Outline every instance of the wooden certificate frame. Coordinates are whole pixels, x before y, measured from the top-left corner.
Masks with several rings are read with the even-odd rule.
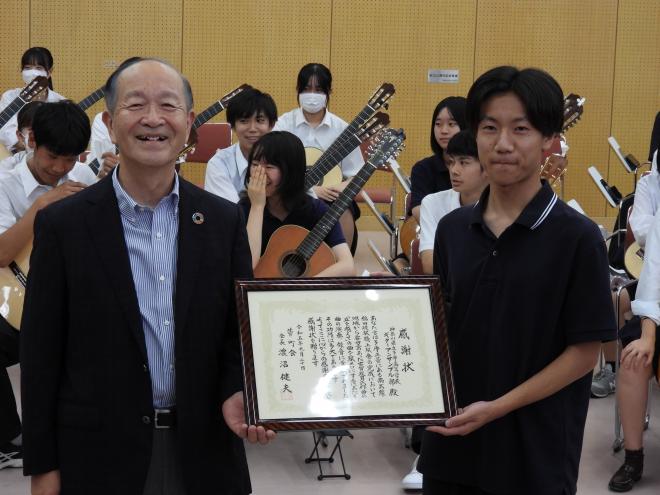
[[[240,329],[246,417],[248,424],[260,425],[273,430],[303,430],[382,427],[408,427],[416,425],[441,425],[457,411],[441,290],[437,277],[276,279],[236,280],[235,285],[238,318]]]

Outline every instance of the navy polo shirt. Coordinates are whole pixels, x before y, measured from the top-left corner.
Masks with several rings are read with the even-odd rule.
[[[261,256],[264,253],[269,240],[273,233],[280,227],[286,225],[297,225],[305,228],[311,230],[322,217],[329,208],[326,203],[318,199],[305,195],[303,204],[293,209],[283,221],[272,215],[266,207],[264,210],[264,215],[262,229],[262,239]],[[324,240],[331,248],[346,241],[340,226],[337,222],[327,235]],[[249,198],[244,197],[238,202],[242,206],[246,221],[250,211],[250,203]]]
[[[616,327],[609,286],[609,273],[605,244],[595,223],[560,201],[549,185],[545,183],[514,223],[496,239],[482,219],[490,195],[487,187],[477,205],[460,208],[445,216],[438,225],[434,248],[434,272],[439,275],[448,307],[448,333],[458,405],[464,407],[476,401],[497,399],[539,372],[559,356],[569,345],[615,339]],[[424,475],[448,482],[477,487],[489,493],[551,495],[575,493],[582,442],[590,391],[591,374],[586,375],[549,397],[513,412],[464,437],[446,437],[428,432],[424,434],[419,469]]]
[[[451,188],[451,182],[448,170],[441,154],[435,154],[417,162],[413,167],[411,171],[411,200],[410,209],[420,205],[422,200],[426,195],[449,189]]]

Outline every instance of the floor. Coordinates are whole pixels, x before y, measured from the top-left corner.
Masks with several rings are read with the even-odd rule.
[[[281,433],[273,444],[265,446],[248,446],[247,450],[254,493],[258,495],[268,495],[286,493],[292,495],[372,495],[399,495],[404,493],[400,485],[401,478],[407,473],[414,458],[414,453],[404,447],[403,437],[400,430],[353,430],[354,439],[345,439],[342,444],[347,470],[351,476],[350,481],[342,478],[317,481],[318,467],[314,464],[305,464],[304,460],[312,449],[312,433]],[[603,399],[592,399],[586,426],[578,489],[580,495],[607,494],[607,482],[622,461],[623,453],[614,455],[611,448],[614,437],[614,396]],[[646,468],[644,479],[635,486],[633,493],[637,495],[656,495],[660,490],[660,389],[654,384],[652,392],[650,429],[645,434]],[[18,469],[5,469],[0,472],[0,495],[24,495],[29,493],[29,483]],[[362,232],[356,262],[361,269],[378,270],[377,266],[365,243],[372,238],[382,253],[386,252],[386,237],[380,233]],[[18,366],[9,370],[16,386],[19,379]],[[338,459],[329,469],[336,473],[341,467]]]

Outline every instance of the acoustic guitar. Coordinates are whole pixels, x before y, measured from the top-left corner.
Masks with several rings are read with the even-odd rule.
[[[89,95],[78,103],[79,108],[85,111],[93,105],[105,97],[103,86],[94,91]]]
[[[395,92],[394,86],[389,83],[383,83],[373,94],[366,105],[319,158],[312,167],[308,168],[305,180],[305,189],[309,189],[314,186],[321,184],[325,175],[338,164],[367,138],[361,139],[358,134],[358,130],[366,124],[375,114],[379,109],[388,107],[388,102]]]
[[[375,139],[369,152],[371,156],[317,223],[311,231],[297,225],[286,225],[277,229],[270,238],[265,251],[254,270],[254,277],[259,278],[268,278],[279,277],[292,278],[316,275],[336,262],[332,249],[322,241],[338,221],[341,215],[350,205],[353,199],[376,170],[402,150],[405,137],[403,130],[384,129]]]
[[[198,114],[193,123],[191,134],[200,126],[224,110],[233,98],[246,89],[250,88],[250,86],[244,83],[230,92]],[[98,175],[101,167],[101,163],[97,157],[88,164],[95,175]],[[185,155],[180,155],[179,160],[185,163]],[[194,146],[188,148],[186,154],[194,151]],[[119,152],[116,148],[115,152]]]
[[[624,255],[624,265],[627,272],[634,278],[638,280],[640,277],[642,271],[644,260],[644,250],[635,240],[627,248]]]
[[[360,144],[369,139],[382,129],[388,125],[390,121],[388,113],[378,112],[362,126],[357,131],[353,136],[353,141],[358,140]],[[316,185],[335,186],[340,184],[343,180],[343,175],[340,167],[337,163],[333,168],[322,177]],[[305,147],[306,162],[308,169],[314,166],[320,160],[324,153],[321,149],[314,147]]]

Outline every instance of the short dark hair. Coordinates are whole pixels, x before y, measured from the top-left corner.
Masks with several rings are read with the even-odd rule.
[[[227,108],[227,112],[226,117],[233,129],[236,120],[243,118],[249,118],[262,112],[272,127],[276,122],[278,117],[276,104],[272,97],[268,94],[254,88],[247,88],[231,100]]]
[[[24,128],[28,127],[32,128],[32,123],[37,110],[44,102],[35,100],[29,102],[22,107],[19,111],[17,115],[17,128],[19,131]]]
[[[116,92],[117,80],[119,76],[123,71],[132,66],[144,61],[154,61],[162,64],[175,70],[182,80],[186,102],[187,110],[192,110],[194,103],[192,89],[189,82],[178,69],[168,62],[162,59],[145,57],[132,57],[122,62],[108,78],[104,87],[104,92],[107,110],[114,112],[117,96]]]
[[[436,106],[433,113],[431,125],[430,140],[431,150],[437,155],[441,155],[442,149],[436,140],[434,132],[435,122],[439,113],[446,107],[451,116],[457,123],[460,129],[464,130],[467,125],[465,116],[466,100],[464,97],[458,96],[450,96],[440,101]]]
[[[89,118],[77,104],[69,100],[63,100],[58,102],[44,103],[38,107],[33,119],[32,128],[36,148],[43,146],[56,155],[65,156],[76,156],[84,151],[89,141],[91,133]]]
[[[27,65],[39,65],[44,67],[48,71],[52,70],[54,62],[51,52],[46,47],[31,47],[22,54],[21,61],[21,70]],[[49,77],[49,88],[53,90],[52,78]]]
[[[316,78],[317,83],[329,100],[329,96],[332,91],[332,76],[330,70],[325,65],[318,63],[309,63],[302,67],[299,72],[297,78],[297,83],[296,87],[298,96],[301,92],[302,93],[312,78]]]
[[[469,130],[463,130],[453,136],[448,143],[446,151],[446,154],[452,156],[469,156],[474,158],[478,161],[479,160],[476,140],[473,133]]]
[[[476,133],[479,124],[483,117],[483,106],[491,97],[505,93],[512,93],[518,97],[525,109],[527,118],[533,127],[537,129],[543,136],[548,137],[561,132],[563,124],[563,92],[557,81],[549,74],[542,70],[534,68],[526,68],[521,70],[512,66],[501,66],[492,69],[481,75],[473,84],[469,91],[467,99],[467,117],[470,128]]]
[[[290,211],[305,201],[307,195],[305,189],[306,160],[304,147],[301,140],[293,134],[287,131],[273,131],[262,136],[253,146],[248,157],[248,167],[255,161],[263,160],[269,164],[277,166],[281,172],[281,180],[277,190],[285,207]],[[246,187],[251,174],[247,173],[245,180]]]

